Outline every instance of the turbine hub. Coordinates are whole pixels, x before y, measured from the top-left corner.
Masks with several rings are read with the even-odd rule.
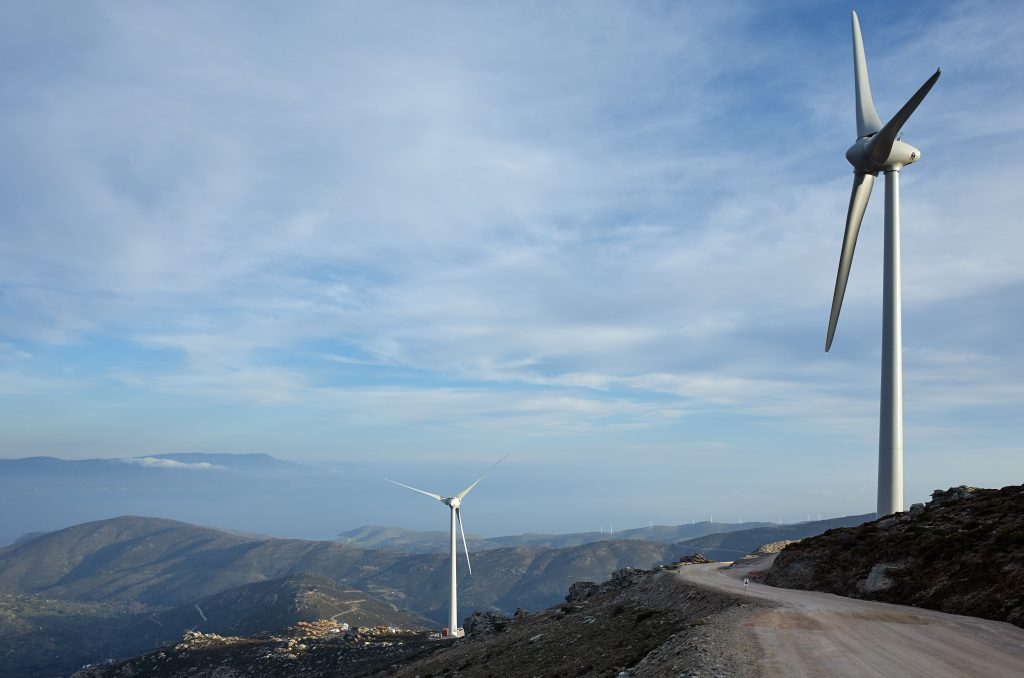
[[[896,169],[913,163],[920,159],[921,154],[918,149],[904,142],[897,140],[894,144],[886,163],[886,168],[892,167]]]
[[[881,171],[896,170],[913,163],[920,159],[921,153],[917,148],[899,140],[894,141],[892,148],[887,158],[881,163],[874,162],[868,155],[867,150],[872,138],[872,136],[859,138],[846,152],[846,158],[856,171],[874,175]]]
[[[446,502],[449,506],[454,509],[458,509],[461,504],[461,500],[457,497],[451,497],[446,500]]]

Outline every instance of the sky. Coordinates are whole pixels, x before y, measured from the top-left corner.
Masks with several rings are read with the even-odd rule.
[[[882,190],[877,190],[865,218],[835,342],[829,355],[822,350],[852,177],[844,152],[855,139],[849,5],[807,2],[436,2],[4,3],[0,57],[0,456],[131,457],[173,452],[259,452],[334,469],[371,464],[414,486],[424,467],[459,490],[504,454],[511,456],[480,489],[480,533],[499,518],[505,532],[684,522],[709,511],[726,520],[869,513],[875,502],[881,313]],[[906,502],[952,485],[999,486],[1024,482],[1024,355],[1016,334],[1024,311],[1020,193],[1024,177],[1024,6],[1014,2],[865,3],[858,6],[876,105],[884,121],[941,65],[943,77],[903,130],[923,159],[902,172]],[[402,510],[415,511],[418,497],[386,496]]]

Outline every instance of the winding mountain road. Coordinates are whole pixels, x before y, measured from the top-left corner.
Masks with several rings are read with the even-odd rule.
[[[785,589],[753,583],[744,591],[743,580],[752,568],[726,568],[720,563],[684,566],[678,575],[688,582],[711,589],[773,602],[779,607],[754,610],[745,625],[755,636],[766,655],[764,667],[765,676],[786,678],[827,676],[886,677],[926,676],[930,678],[976,676],[981,677],[1024,676],[1024,629],[1005,623],[904,606],[852,599],[825,593]],[[764,570],[766,562],[762,561],[753,567]]]

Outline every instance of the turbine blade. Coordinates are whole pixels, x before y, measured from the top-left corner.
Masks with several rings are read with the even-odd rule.
[[[439,495],[421,490],[389,479],[384,479],[389,482],[425,495],[437,500],[445,504],[444,498]]]
[[[868,158],[878,165],[883,164],[889,156],[897,136],[903,126],[937,81],[941,74],[941,68],[936,71],[870,141],[867,145],[865,152]]]
[[[456,509],[456,515],[464,547],[467,563],[468,571],[471,576],[472,572],[467,543],[463,527],[461,516],[461,509]]]
[[[455,497],[461,500],[463,498],[495,467],[512,453],[507,453],[487,470],[483,475],[462,491],[455,495]]]
[[[874,106],[869,84],[868,73],[858,16],[854,11],[852,17],[853,43],[855,75],[856,110],[858,139],[876,133],[882,128],[882,124]]]
[[[869,200],[875,177],[873,174],[855,173],[853,186],[848,211],[844,236],[830,316],[825,349],[826,353],[830,350],[844,297],[857,240],[864,213]]]

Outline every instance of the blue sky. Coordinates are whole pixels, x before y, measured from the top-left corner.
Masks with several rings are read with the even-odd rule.
[[[489,479],[495,492],[523,493],[559,508],[563,529],[583,529],[605,513],[619,525],[681,522],[705,508],[750,519],[868,512],[874,507],[881,310],[881,190],[867,213],[835,344],[826,358],[823,343],[852,177],[843,154],[855,136],[849,6],[811,1],[772,3],[303,3],[7,3],[0,33],[0,406],[0,456],[108,457],[191,451],[255,452],[337,466],[368,460],[390,469],[424,462],[452,469],[458,486],[508,451],[510,472]],[[1024,357],[1017,337],[1024,285],[1019,192],[1024,184],[1024,9],[1017,3],[864,3],[859,8],[878,113],[886,120],[939,65],[944,76],[903,131],[923,159],[903,172],[903,222],[906,494],[908,503],[955,483],[995,486],[1024,482]],[[556,501],[552,479],[587,476],[605,480],[576,484]],[[606,508],[608,492],[626,497],[615,516]],[[522,530],[545,527],[524,512]]]

